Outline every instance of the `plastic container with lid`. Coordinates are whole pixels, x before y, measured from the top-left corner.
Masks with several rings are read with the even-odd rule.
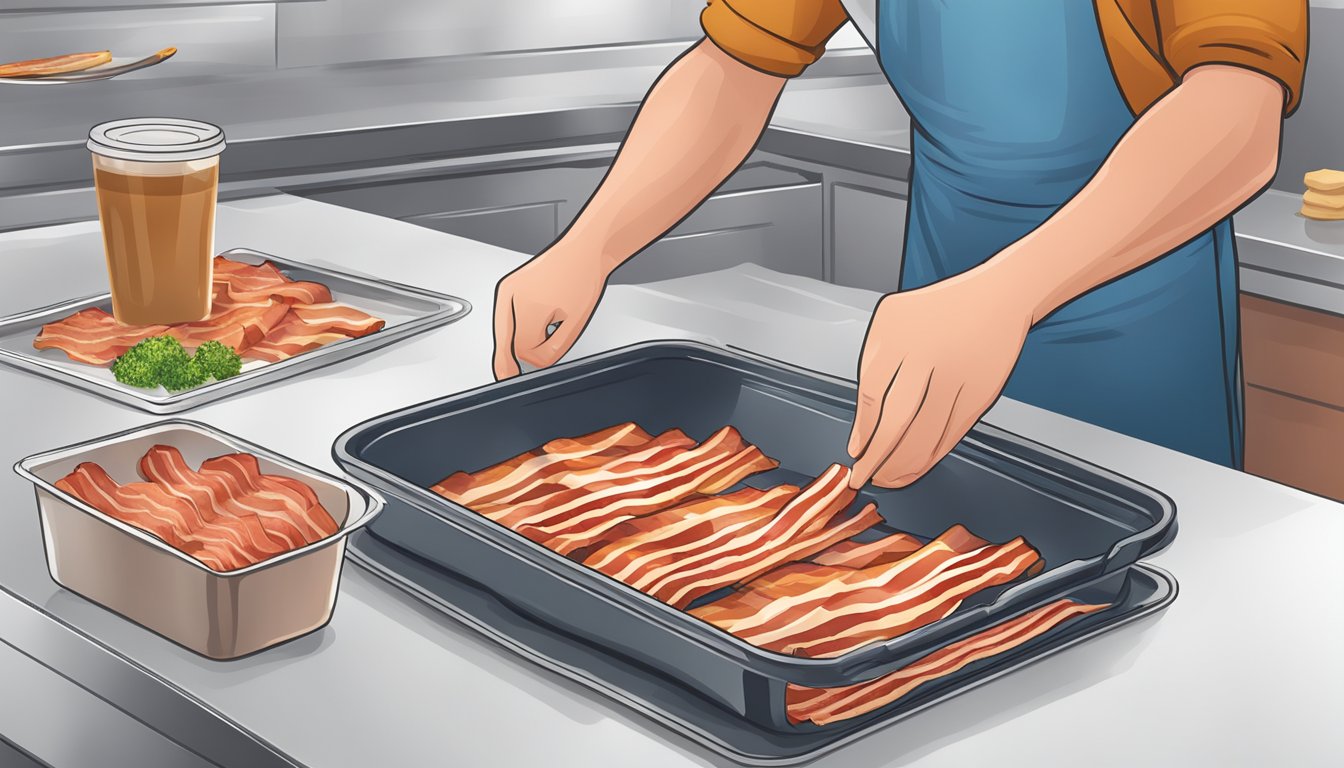
[[[219,158],[226,145],[221,127],[198,121],[174,118],[133,118],[103,123],[92,128],[87,146],[93,154],[94,176],[115,318],[124,324],[151,325],[199,321],[211,313],[211,275]]]

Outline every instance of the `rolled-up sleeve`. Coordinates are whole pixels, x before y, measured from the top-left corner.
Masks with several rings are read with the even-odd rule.
[[[1163,57],[1178,78],[1195,67],[1206,64],[1230,64],[1258,71],[1280,82],[1285,89],[1285,115],[1294,112],[1300,100],[1307,53],[1308,27],[1307,0],[1157,0],[1156,5]]]
[[[701,23],[708,38],[719,48],[734,58],[754,68],[783,77],[792,77],[799,74],[822,55],[826,40],[848,20],[839,0],[709,0],[701,16]]]

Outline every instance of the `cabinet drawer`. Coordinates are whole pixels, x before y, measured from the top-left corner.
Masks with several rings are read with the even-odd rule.
[[[1242,347],[1244,376],[1247,384],[1299,396],[1311,400],[1344,408],[1344,317],[1243,294],[1241,301],[1242,317]]]
[[[896,194],[837,182],[832,188],[832,249],[834,283],[887,293],[896,292],[899,286],[908,203],[906,198]]]
[[[787,187],[720,194],[710,198],[693,214],[667,235],[612,274],[612,283],[634,283],[666,279],[723,269],[745,263],[754,263],[777,271],[820,279],[823,275],[823,232],[821,183],[806,183]]]
[[[1344,500],[1344,472],[1340,469],[1344,456],[1344,410],[1292,397],[1253,386],[1247,386],[1245,391],[1246,425],[1245,469],[1250,473],[1338,500]]]

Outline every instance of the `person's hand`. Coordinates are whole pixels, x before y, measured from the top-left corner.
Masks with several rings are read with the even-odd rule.
[[[494,314],[494,374],[499,380],[520,374],[519,361],[539,368],[553,365],[571,348],[586,326],[603,292],[609,272],[597,258],[559,243],[502,278],[497,287]],[[551,325],[557,326],[548,336]]]
[[[858,488],[870,481],[882,487],[902,487],[914,482],[949,452],[998,397],[1018,359],[1034,315],[1021,290],[981,268],[914,291],[889,295],[881,300],[871,320],[859,365],[857,413],[847,450],[855,460],[850,486]]]

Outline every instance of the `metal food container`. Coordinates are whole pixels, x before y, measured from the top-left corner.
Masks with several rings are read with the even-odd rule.
[[[202,424],[184,420],[169,420],[29,457],[16,464],[16,472],[34,483],[49,572],[58,584],[206,657],[222,660],[240,658],[321,628],[332,618],[348,535],[374,518],[383,507],[378,495]],[[193,468],[209,457],[241,451],[257,456],[262,473],[292,477],[308,485],[341,528],[334,535],[245,568],[221,574],[156,537],[102,513],[53,485],[82,462],[96,462],[120,483],[141,481],[137,473],[138,460],[156,443],[177,447]]]
[[[109,368],[78,363],[57,349],[37,350],[32,343],[43,326],[93,306],[111,312],[111,294],[81,298],[0,319],[0,362],[150,413],[174,414],[366,353],[411,336],[459,320],[470,312],[471,306],[466,300],[405,285],[359,276],[244,249],[233,249],[220,254],[229,260],[255,265],[270,261],[291,280],[320,282],[330,290],[335,301],[384,319],[384,329],[365,336],[338,341],[274,363],[246,359],[239,375],[180,392],[132,387],[117,381]]]
[[[688,342],[655,342],[630,347],[396,411],[351,428],[336,441],[333,455],[347,473],[384,493],[390,508],[367,532],[372,537],[483,586],[515,610],[544,625],[657,670],[725,708],[770,729],[792,733],[817,726],[789,724],[784,712],[784,686],[833,687],[868,681],[908,664],[924,654],[1069,593],[1073,588],[1123,570],[1168,544],[1175,532],[1175,508],[1163,494],[1121,476],[982,423],[924,478],[905,489],[864,488],[859,502],[876,502],[885,522],[879,532],[906,531],[927,541],[957,523],[994,542],[1023,535],[1046,559],[1045,572],[1026,581],[980,591],[948,617],[885,642],[874,642],[834,658],[803,658],[761,649],[603,574],[571,560],[428,490],[450,472],[479,470],[560,436],[581,435],[628,420],[655,434],[675,426],[698,440],[729,423],[781,466],[746,480],[755,487],[805,483],[833,462],[850,463],[844,451],[854,412],[855,384],[738,352]]]

